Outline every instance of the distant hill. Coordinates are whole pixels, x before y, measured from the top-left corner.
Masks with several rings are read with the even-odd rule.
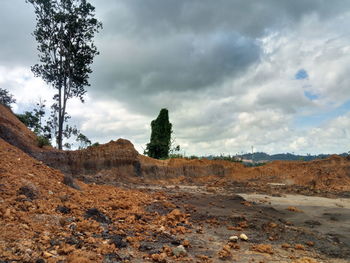
[[[331,154],[307,155],[297,155],[290,153],[283,153],[270,155],[266,153],[262,152],[257,152],[255,153],[249,153],[236,156],[246,160],[254,160],[255,162],[272,161],[280,160],[283,161],[299,161],[297,160],[306,161],[311,161],[317,159],[323,159],[327,158],[331,156]],[[343,157],[350,155],[347,153],[338,154]]]

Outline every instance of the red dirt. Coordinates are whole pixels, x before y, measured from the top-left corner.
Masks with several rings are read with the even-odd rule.
[[[0,225],[4,227],[0,233],[0,259],[15,260],[22,262],[31,262],[36,259],[44,258],[48,262],[56,262],[60,260],[67,260],[67,262],[101,262],[103,255],[114,253],[119,250],[109,240],[98,235],[108,231],[108,235],[122,235],[131,247],[137,248],[142,240],[152,237],[152,232],[160,228],[177,233],[176,222],[183,222],[187,218],[178,209],[165,216],[145,212],[144,207],[148,204],[164,199],[163,195],[156,194],[152,196],[139,191],[129,190],[124,190],[111,186],[87,185],[79,181],[80,191],[70,188],[62,183],[64,176],[58,171],[50,168],[0,139]],[[86,210],[96,208],[112,221],[104,227],[92,219],[85,217]],[[73,239],[82,244],[80,249],[64,241]],[[63,213],[59,211],[59,207],[68,210]]]

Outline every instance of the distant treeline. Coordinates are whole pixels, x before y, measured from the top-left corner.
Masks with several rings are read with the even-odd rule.
[[[271,161],[281,160],[282,161],[299,161],[297,160],[304,161],[311,161],[317,159],[323,159],[327,158],[331,156],[331,154],[325,154],[313,155],[309,154],[305,155],[297,155],[290,153],[285,153],[269,155],[269,154],[262,152],[258,152],[254,153],[248,153],[236,156],[243,159],[248,160],[253,160],[254,162]],[[343,156],[345,157],[350,155],[347,153],[343,153],[338,155]]]
[[[318,159],[325,159],[331,156],[333,154],[325,154],[313,155],[309,154],[305,155],[298,155],[290,153],[285,153],[275,154],[271,155],[263,152],[258,152],[254,153],[249,153],[238,155],[223,155],[225,154],[218,155],[198,156],[194,155],[190,156],[185,156],[181,154],[170,154],[170,158],[198,159],[218,160],[222,160],[234,162],[242,162],[246,165],[251,166],[257,166],[265,164],[272,161],[310,161]],[[337,155],[345,157],[349,156],[349,153],[343,153]]]

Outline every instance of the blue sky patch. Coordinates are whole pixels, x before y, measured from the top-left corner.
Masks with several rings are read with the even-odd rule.
[[[306,70],[304,69],[300,69],[295,75],[295,79],[300,80],[304,79],[308,79],[309,77],[309,76]]]
[[[336,108],[329,111],[315,114],[306,116],[302,116],[295,119],[294,125],[299,128],[304,128],[317,127],[321,125],[321,124],[336,118],[340,116],[344,115],[348,112],[350,112],[350,101],[347,101],[347,102]]]
[[[312,101],[318,99],[319,97],[319,96],[308,91],[304,91],[304,95],[310,100]]]

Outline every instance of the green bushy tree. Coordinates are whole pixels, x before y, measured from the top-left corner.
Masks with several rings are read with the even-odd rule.
[[[151,122],[151,130],[152,128],[150,142],[146,146],[145,154],[153,158],[160,159],[164,158],[168,158],[171,145],[171,141],[172,125],[169,121],[169,115],[167,109],[161,109],[161,110],[157,118]]]

